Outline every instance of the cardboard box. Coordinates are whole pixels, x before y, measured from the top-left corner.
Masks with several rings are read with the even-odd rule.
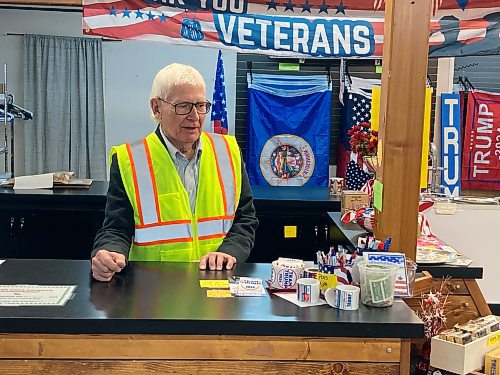
[[[488,375],[500,375],[500,348],[495,349],[489,352],[485,355],[485,374]]]
[[[370,207],[370,200],[368,194],[360,191],[352,190],[343,190],[341,194],[341,211],[343,215],[347,211],[352,210],[356,210],[365,207]]]
[[[446,370],[461,375],[465,375],[477,369],[481,369],[484,365],[485,361],[485,354],[500,346],[500,331],[496,331],[486,336],[463,345],[443,340],[436,336],[431,339],[431,348],[430,365],[436,368]]]

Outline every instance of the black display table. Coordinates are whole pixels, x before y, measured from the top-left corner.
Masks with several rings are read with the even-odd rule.
[[[77,285],[74,297],[64,307],[0,307],[0,369],[8,372],[16,369],[22,373],[43,373],[50,368],[50,374],[68,373],[97,367],[101,370],[143,371],[150,362],[162,373],[194,371],[204,361],[208,373],[232,369],[239,360],[244,374],[278,371],[289,374],[312,373],[340,366],[354,372],[364,373],[362,369],[369,369],[372,373],[409,374],[410,339],[423,337],[423,324],[403,301],[398,300],[389,308],[372,308],[362,305],[358,311],[340,311],[326,305],[306,308],[300,308],[276,296],[228,298],[207,298],[205,289],[200,288],[199,279],[226,279],[229,275],[252,276],[266,279],[270,274],[270,264],[241,264],[233,271],[199,271],[195,263],[132,263],[108,284],[90,280],[90,262],[69,260],[7,260],[0,268],[0,284]]]

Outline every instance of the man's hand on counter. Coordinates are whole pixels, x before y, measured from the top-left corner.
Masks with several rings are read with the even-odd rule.
[[[199,267],[200,270],[210,269],[211,270],[222,270],[224,267],[224,263],[227,270],[232,269],[236,263],[236,258],[233,256],[226,253],[220,252],[210,252],[202,257],[200,260]]]
[[[92,259],[92,274],[95,279],[99,281],[110,281],[115,273],[121,271],[125,267],[126,263],[125,256],[122,254],[115,252],[111,252],[104,249],[100,249]]]

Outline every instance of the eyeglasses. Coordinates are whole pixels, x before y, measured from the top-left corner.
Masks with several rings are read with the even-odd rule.
[[[175,109],[175,113],[178,115],[185,115],[190,114],[194,106],[196,110],[199,114],[204,114],[208,113],[211,107],[211,103],[208,101],[193,103],[189,102],[171,103],[161,98],[156,98],[168,104],[172,105]]]

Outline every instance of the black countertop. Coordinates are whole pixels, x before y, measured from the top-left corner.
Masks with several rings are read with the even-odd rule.
[[[252,186],[255,207],[258,215],[261,210],[268,209],[311,211],[320,211],[326,214],[327,211],[340,211],[340,198],[337,196],[330,196],[330,190],[326,187],[310,187],[288,186]]]
[[[417,272],[427,271],[435,278],[447,277],[471,279],[481,279],[483,274],[483,267],[478,265],[473,262],[467,267],[456,266],[443,264],[441,265],[418,265]],[[366,231],[362,229],[359,225],[352,223],[343,223],[341,220],[341,212],[329,212],[328,214],[338,229],[335,233],[335,239],[341,243],[345,243],[349,249],[354,250],[357,243],[358,237],[366,235]]]
[[[50,205],[59,203],[64,204],[86,205],[89,204],[104,208],[109,181],[93,181],[89,188],[61,188],[47,189],[15,190],[11,188],[0,188],[0,204],[7,209],[9,205],[18,209],[19,204],[26,205],[30,204],[45,205]],[[310,209],[322,209],[324,212],[340,210],[340,201],[338,196],[334,197],[329,195],[329,189],[326,187],[284,187],[262,186],[252,186],[255,205],[257,208],[262,207],[286,207]]]
[[[199,279],[225,279],[231,275],[259,277],[265,279],[269,277],[271,269],[270,264],[242,264],[233,271],[199,271],[195,263],[134,262],[107,284],[91,280],[89,262],[70,260],[8,260],[0,266],[0,284],[77,285],[74,297],[63,307],[46,306],[28,307],[0,307],[0,333],[90,333],[217,334],[283,336],[354,337],[381,338],[408,338],[423,337],[423,324],[404,302],[397,299],[392,307],[377,308],[361,305],[358,311],[343,311],[332,308],[327,305],[301,308],[276,296],[225,298],[206,298],[206,289],[200,288]]]
[[[79,208],[98,209],[104,210],[109,182],[105,181],[93,181],[89,188],[67,188],[41,189],[30,189],[24,190],[2,187],[0,189],[0,204],[3,209],[15,208],[16,209],[22,208],[37,209],[54,208],[54,205],[61,205],[65,207]]]

